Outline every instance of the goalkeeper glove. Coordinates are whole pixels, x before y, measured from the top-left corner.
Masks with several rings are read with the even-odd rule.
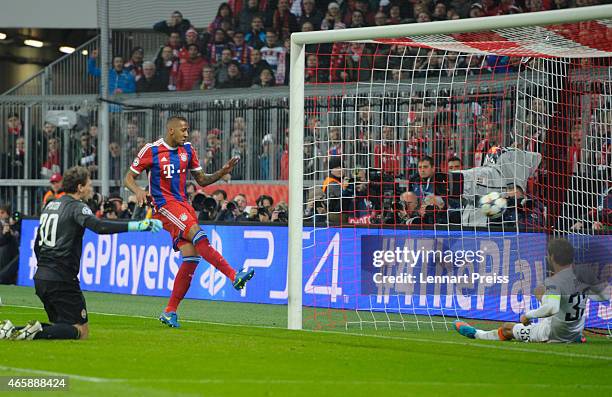
[[[139,232],[150,231],[154,233],[158,232],[163,229],[163,225],[161,221],[156,219],[145,219],[140,221],[132,221],[128,222],[128,231],[135,232]]]

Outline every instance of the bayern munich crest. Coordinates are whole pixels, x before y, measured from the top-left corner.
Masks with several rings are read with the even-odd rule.
[[[180,156],[181,161],[187,161],[187,155],[185,153],[181,153]]]

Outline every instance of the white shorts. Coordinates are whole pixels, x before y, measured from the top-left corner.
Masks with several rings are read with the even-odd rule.
[[[551,317],[548,318],[540,319],[538,323],[532,324],[526,326],[520,323],[515,325],[512,329],[513,335],[516,340],[524,342],[530,342],[534,343],[541,342],[548,342],[549,340],[551,325]]]

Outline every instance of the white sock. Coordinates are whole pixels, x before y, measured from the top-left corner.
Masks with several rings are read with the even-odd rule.
[[[477,330],[475,336],[476,339],[489,340],[500,340],[498,332],[498,328],[494,330],[486,331],[481,330]]]

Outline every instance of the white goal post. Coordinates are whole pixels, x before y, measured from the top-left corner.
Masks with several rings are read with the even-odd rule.
[[[423,36],[473,32],[535,26],[572,23],[597,19],[612,18],[612,5],[598,6],[532,13],[425,23],[420,23],[351,29],[295,33],[291,35],[290,65],[289,166],[289,203],[288,236],[288,329],[302,329],[302,312],[303,278],[302,269],[303,255],[304,155],[305,95],[305,45],[338,42],[373,41],[379,39],[394,39],[412,36]]]

